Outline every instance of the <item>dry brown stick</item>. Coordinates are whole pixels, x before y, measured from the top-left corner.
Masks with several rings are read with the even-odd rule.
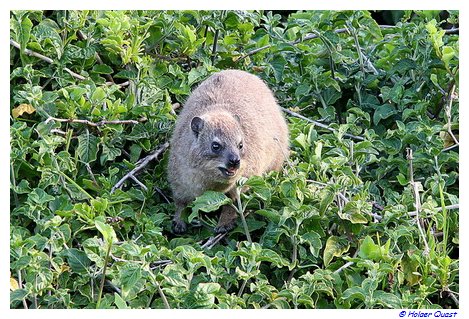
[[[459,301],[457,297],[455,296],[454,292],[450,291],[448,291],[448,293],[450,297],[456,305],[458,308],[459,306]]]
[[[444,208],[448,210],[459,209],[459,204],[455,204],[453,205],[449,205]],[[417,211],[411,211],[413,212],[408,212],[409,216],[415,216],[417,215]],[[437,212],[441,211],[444,209],[441,207],[436,207],[435,210]]]
[[[347,262],[347,263],[341,266],[341,267],[334,271],[334,274],[340,273],[343,270],[354,264],[354,262]],[[352,257],[353,258],[355,258],[358,254],[359,251],[357,249]]]
[[[149,189],[133,175],[131,175],[130,178],[134,181],[142,188],[146,191]]]
[[[226,233],[220,233],[213,237],[211,237],[209,238],[206,243],[205,243],[200,247],[203,249],[207,248],[210,249],[228,234]]]
[[[455,145],[459,145],[459,141],[458,140],[453,133],[451,129],[451,112],[454,96],[454,94],[456,86],[457,85],[453,84],[450,94],[449,98],[449,102],[447,107],[445,107],[445,112],[447,119],[447,124],[448,128],[447,129],[448,133],[452,138],[455,143]]]
[[[178,104],[177,102],[173,104],[172,103],[172,107],[170,111],[170,112],[172,115],[176,115],[176,114],[175,110],[179,108],[181,106],[179,102]]]
[[[22,280],[21,270],[17,270],[18,280],[18,285],[20,289],[23,289]],[[24,309],[28,309],[28,306],[25,298],[22,299],[22,300],[24,308]]]
[[[45,122],[46,124],[51,121],[63,122],[68,123],[79,123],[94,127],[99,127],[104,125],[113,124],[138,124],[147,121],[147,119],[146,118],[142,118],[137,121],[138,120],[104,120],[97,122],[92,122],[88,120],[74,119],[62,119],[53,117],[49,117]]]
[[[160,261],[156,261],[149,264],[152,265],[149,267],[151,271],[152,270],[157,269],[159,267],[163,267],[170,264],[172,264],[174,263],[170,260],[158,260]]]
[[[413,190],[415,199],[415,203],[414,203],[416,210],[416,220],[417,226],[425,246],[423,253],[426,257],[429,254],[430,250],[424,233],[420,222],[420,218],[419,214],[421,209],[421,204],[418,186],[418,183],[414,181],[413,162],[413,152],[411,148],[407,148],[407,159],[409,162],[409,172],[410,182],[409,182]]]
[[[328,125],[312,120],[297,113],[292,111],[285,108],[281,108],[283,112],[284,112],[293,116],[307,121],[311,123],[316,124],[315,125],[333,132],[336,132],[337,130],[328,126]],[[359,140],[364,142],[365,138],[346,133],[344,133],[344,136],[354,139]]]
[[[54,60],[41,54],[25,48],[24,50],[24,54],[31,56],[36,57],[48,63],[53,64]],[[86,78],[81,75],[74,72],[67,68],[63,69],[70,74],[72,76],[80,80],[85,80]],[[11,39],[10,40],[10,44],[15,47],[21,50],[21,48],[20,44],[15,41]]]
[[[148,164],[148,163],[154,159],[155,159],[164,151],[169,147],[169,143],[167,142],[164,144],[156,150],[155,151],[136,163],[136,167],[119,180],[116,184],[111,190],[111,195],[118,187],[119,189],[128,178],[135,178],[134,174],[135,174]]]
[[[128,81],[121,83],[116,83],[109,81],[105,83],[107,86],[116,85],[122,88],[130,85],[130,81]]]

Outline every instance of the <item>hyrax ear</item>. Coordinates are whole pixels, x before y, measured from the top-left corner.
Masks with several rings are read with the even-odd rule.
[[[239,115],[237,114],[233,114],[233,116],[236,120],[237,122],[241,124],[241,119]]]
[[[199,134],[200,133],[204,126],[204,121],[202,118],[195,116],[191,121],[191,128],[194,133],[197,138]]]

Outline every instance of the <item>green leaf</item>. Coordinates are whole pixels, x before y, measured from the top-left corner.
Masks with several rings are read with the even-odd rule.
[[[336,193],[335,189],[332,185],[328,185],[322,189],[321,192],[321,199],[319,207],[320,214],[324,214],[327,208],[333,201],[335,197]]]
[[[113,69],[109,66],[105,64],[98,64],[94,66],[93,67],[93,72],[100,74],[111,74],[113,73]]]
[[[340,218],[345,219],[350,221],[354,224],[364,224],[368,223],[367,215],[371,213],[372,209],[371,204],[362,200],[358,200],[356,201],[351,201],[347,202],[343,209],[342,213],[339,213]]]
[[[221,206],[230,204],[233,201],[224,194],[219,192],[213,191],[206,191],[205,193],[195,199],[192,205],[192,212],[188,218],[188,221],[191,222],[197,215],[199,210],[206,212],[210,212],[218,210]]]
[[[392,105],[390,104],[383,104],[376,109],[373,116],[373,121],[376,126],[382,119],[384,119],[388,118],[396,113],[396,111]]]
[[[128,298],[130,292],[135,286],[137,282],[141,279],[142,275],[142,273],[141,266],[137,264],[131,263],[129,263],[125,265],[120,269],[120,278],[122,286],[122,297],[124,298]]]
[[[381,258],[381,250],[379,245],[375,244],[373,240],[370,236],[366,236],[365,238],[360,245],[359,254],[360,257],[366,259],[377,260]]]
[[[373,292],[373,299],[378,303],[386,307],[393,309],[398,309],[402,308],[402,303],[400,299],[394,294],[386,292],[379,290],[377,290]]]
[[[289,266],[290,262],[284,258],[282,258],[279,254],[274,251],[273,250],[264,248],[256,259],[256,261],[267,261],[271,263],[271,264],[280,268],[285,266]]]
[[[321,236],[317,233],[313,231],[310,231],[300,236],[300,243],[307,243],[309,246],[310,251],[313,256],[318,257],[319,255],[320,250],[322,247]]]
[[[360,287],[352,287],[347,289],[346,289],[342,295],[342,299],[346,299],[345,300],[349,299],[353,300],[353,299],[357,298],[360,300],[365,300],[365,295],[363,289]]]
[[[295,91],[295,97],[299,100],[309,93],[311,90],[311,86],[303,83],[298,86]]]
[[[255,212],[255,213],[265,217],[266,218],[270,221],[275,222],[273,223],[278,223],[280,219],[280,215],[278,211],[272,210],[261,209],[256,211]]]
[[[69,264],[73,271],[76,273],[83,274],[81,275],[89,274],[89,270],[91,262],[84,251],[79,250],[75,248],[71,248],[63,251],[64,256],[66,256]]]
[[[95,221],[95,225],[99,232],[102,234],[105,241],[108,245],[110,245],[115,242],[117,242],[117,237],[113,227],[100,220],[96,219]]]
[[[113,147],[115,146],[110,146],[106,144],[102,144],[102,153],[100,157],[100,164],[104,166],[107,161],[113,161],[116,157],[120,156],[122,152],[121,148]]]
[[[29,18],[25,16],[21,22],[21,26],[20,33],[18,40],[20,44],[22,54],[24,51],[25,50],[30,39],[31,31],[33,24]]]
[[[28,196],[29,199],[38,204],[44,204],[51,201],[55,199],[54,197],[46,193],[43,189],[39,188],[35,188]]]
[[[115,292],[114,295],[114,302],[118,309],[130,309],[124,299],[121,298],[118,293]]]
[[[442,60],[448,68],[448,66],[450,61],[456,54],[456,53],[452,47],[448,46],[444,46],[442,50]]]
[[[408,184],[408,181],[406,177],[401,173],[399,173],[396,177],[400,185],[404,186]]]
[[[350,246],[350,245],[346,243],[346,241],[340,238],[335,236],[332,236],[327,239],[326,244],[323,255],[324,265],[326,267],[329,265],[333,258],[334,257],[338,257],[342,256],[345,252],[347,252]]]
[[[15,290],[10,292],[10,303],[17,301],[22,301],[27,295],[28,297],[28,292],[24,289],[17,289]]]
[[[269,203],[272,195],[272,191],[271,186],[267,183],[265,179],[259,176],[252,176],[246,181],[245,186],[249,187],[250,191],[250,193],[254,193],[254,194],[265,202]]]
[[[283,79],[283,75],[285,68],[285,64],[286,66],[287,62],[283,56],[279,54],[275,56],[275,58],[270,61],[270,64],[274,72],[274,75],[277,82],[281,82]]]
[[[89,164],[89,163],[93,162],[97,159],[98,145],[98,138],[88,132],[78,136],[78,146],[76,150],[80,159],[84,162]]]
[[[99,103],[106,97],[106,93],[101,87],[97,87],[93,93],[91,97],[91,100],[95,103]]]

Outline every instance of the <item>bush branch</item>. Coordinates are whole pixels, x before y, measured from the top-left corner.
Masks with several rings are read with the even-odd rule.
[[[451,112],[454,96],[454,94],[456,86],[457,85],[453,84],[451,91],[449,95],[449,102],[447,107],[445,107],[445,114],[447,118],[447,131],[448,133],[452,138],[455,143],[455,145],[459,145],[459,141],[458,140],[453,133],[451,129]]]
[[[229,233],[220,233],[215,236],[210,237],[201,247],[203,249],[210,249],[214,246],[228,234]]]
[[[39,53],[33,51],[29,49],[24,49],[24,54],[31,56],[36,57],[50,64],[54,64],[54,60]],[[76,78],[80,80],[86,80],[86,78],[81,75],[74,72],[67,68],[63,69],[71,75],[71,76]],[[15,47],[21,50],[21,48],[20,44],[15,41],[11,39],[10,40],[10,44]]]
[[[169,143],[167,142],[164,144],[156,150],[155,151],[136,163],[136,167],[119,180],[115,186],[111,189],[111,195],[118,187],[119,189],[128,178],[131,178],[135,180],[135,176],[134,175],[143,168],[151,161],[156,158],[169,147]]]
[[[64,119],[52,117],[49,117],[45,122],[46,124],[51,121],[63,122],[68,123],[79,123],[94,127],[99,127],[104,125],[115,124],[138,124],[147,121],[147,119],[146,118],[142,118],[137,121],[138,120],[104,120],[97,122],[92,122],[88,120],[76,119]]]
[[[310,119],[290,110],[285,108],[281,108],[283,112],[284,112],[293,116],[304,120],[314,124],[319,127],[326,129],[333,132],[336,132],[337,130],[325,124]],[[358,140],[363,141],[366,139],[360,136],[357,136],[346,133],[344,133],[344,136],[354,139]]]
[[[420,218],[419,214],[421,209],[421,205],[419,191],[417,182],[414,181],[413,162],[413,153],[411,148],[407,148],[407,158],[409,162],[409,170],[410,184],[413,190],[415,199],[416,216],[416,220],[417,226],[425,246],[423,253],[427,257],[431,249],[429,247],[424,233],[420,222]]]

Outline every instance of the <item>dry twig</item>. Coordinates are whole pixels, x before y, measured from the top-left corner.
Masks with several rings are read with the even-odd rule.
[[[147,119],[143,117],[137,121],[138,120],[104,120],[97,122],[92,122],[88,120],[74,119],[64,119],[52,117],[49,117],[45,122],[46,124],[51,121],[63,122],[68,123],[79,123],[94,127],[99,127],[104,125],[115,124],[138,124],[147,121]]]
[[[293,116],[304,120],[314,124],[319,127],[326,129],[333,132],[337,131],[336,129],[332,128],[325,124],[310,119],[290,110],[285,108],[281,108],[283,112],[284,112]],[[366,139],[360,136],[357,136],[346,133],[344,133],[344,136],[354,139],[358,140],[363,141]]]
[[[419,214],[421,209],[420,195],[419,194],[418,183],[414,181],[413,170],[413,153],[411,148],[407,148],[407,160],[409,161],[409,165],[410,185],[412,186],[414,194],[415,200],[416,215],[416,220],[417,226],[424,243],[425,248],[424,249],[423,253],[426,257],[429,254],[430,250],[424,233],[421,225],[420,218]]]
[[[24,54],[31,56],[36,57],[48,63],[53,64],[54,60],[39,53],[33,51],[29,49],[24,49]],[[74,72],[67,68],[63,69],[67,72],[72,76],[80,80],[85,80],[86,78],[81,75]],[[15,41],[11,39],[10,40],[10,44],[15,47],[21,50],[21,48],[20,44]]]
[[[136,163],[136,167],[119,180],[117,184],[111,189],[111,195],[118,187],[119,189],[128,178],[133,178],[131,179],[136,180],[135,176],[134,175],[144,167],[151,161],[156,158],[169,147],[169,143],[167,142],[164,144],[152,153],[140,160]],[[141,184],[140,182],[139,185]]]
[[[455,145],[459,145],[459,141],[458,140],[453,133],[451,129],[451,112],[454,96],[454,94],[456,86],[457,85],[453,84],[451,91],[449,95],[449,102],[447,106],[445,108],[445,113],[447,120],[447,131],[448,133],[452,138],[455,143]]]
[[[210,237],[201,247],[203,249],[210,249],[212,248],[221,240],[228,234],[226,233],[220,233],[215,236]]]

